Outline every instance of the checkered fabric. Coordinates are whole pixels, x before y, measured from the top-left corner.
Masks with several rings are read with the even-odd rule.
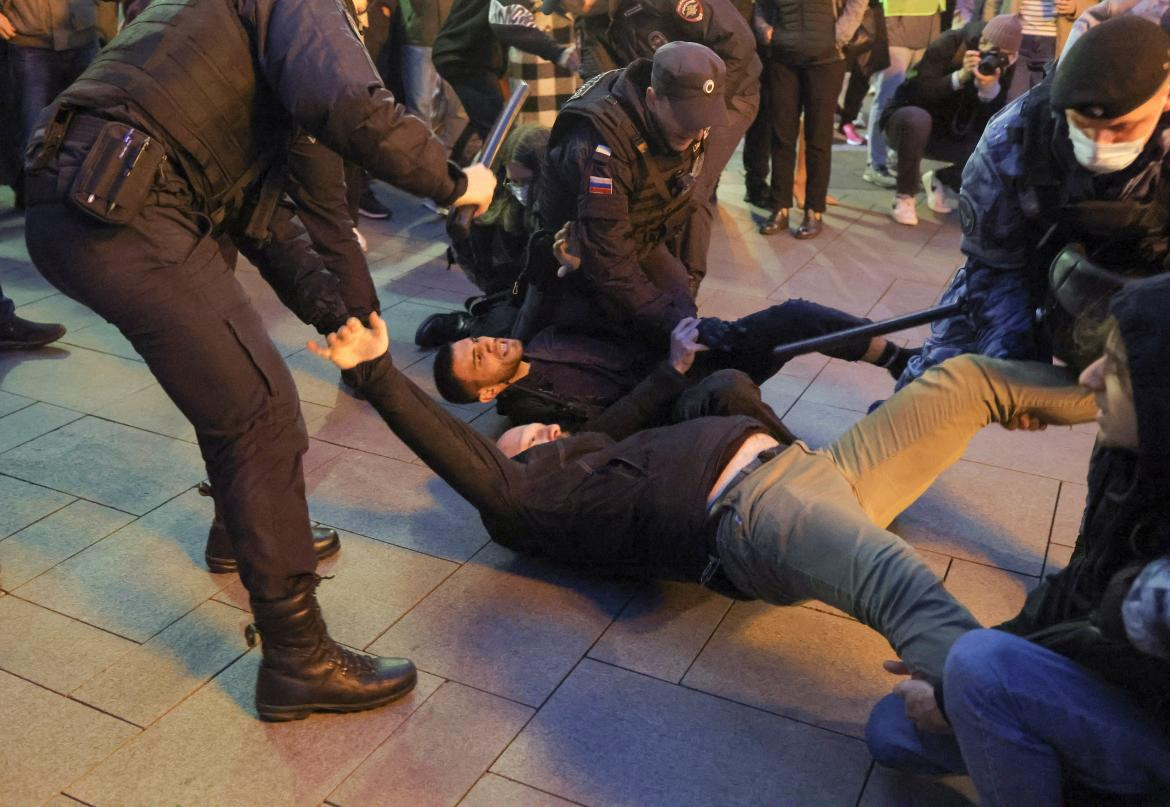
[[[538,125],[551,128],[560,107],[571,97],[582,82],[578,75],[538,56],[521,51],[515,48],[508,48],[508,77],[523,80],[529,84],[530,93],[524,104],[519,119],[521,123]],[[545,32],[561,45],[570,46],[574,40],[573,25],[571,20],[563,14],[546,14],[526,10],[531,25]],[[519,22],[514,16],[509,22]],[[518,8],[514,4],[510,10]]]

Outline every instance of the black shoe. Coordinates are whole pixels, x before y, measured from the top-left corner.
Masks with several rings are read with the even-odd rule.
[[[209,529],[208,539],[205,551],[205,558],[209,571],[217,573],[238,573],[238,563],[235,557],[231,539],[221,518],[217,513]],[[339,535],[335,529],[319,526],[312,526],[311,531],[314,551],[318,561],[331,557],[339,551],[340,547]],[[204,481],[197,488],[201,496],[212,496],[210,485]]]
[[[417,674],[414,664],[407,659],[372,657],[346,649],[330,638],[314,592],[321,578],[310,574],[298,579],[290,596],[275,601],[250,600],[255,622],[245,631],[249,646],[254,646],[258,637],[262,639],[262,658],[256,683],[255,703],[260,719],[268,721],[287,721],[304,719],[314,711],[349,712],[365,710],[386,704],[410,692],[415,686]]]
[[[789,226],[789,211],[786,209],[774,209],[767,220],[760,226],[759,230],[760,234],[767,235],[771,235],[783,230],[787,230]]]
[[[414,342],[420,348],[433,348],[468,337],[473,319],[472,315],[464,311],[454,311],[452,312],[432,314],[422,321],[416,331]]]
[[[359,201],[359,212],[361,216],[372,219],[389,219],[392,215],[392,211],[381,203],[372,189],[368,185],[363,191]]]
[[[803,240],[811,239],[817,237],[821,232],[823,228],[823,221],[818,215],[810,211],[806,210],[801,224],[794,234],[795,238]]]
[[[754,206],[770,210],[773,208],[774,202],[770,189],[754,189],[746,191],[744,201]]]
[[[0,350],[34,349],[42,347],[59,339],[66,334],[66,328],[62,325],[54,323],[35,323],[14,315],[4,322],[0,322]]]

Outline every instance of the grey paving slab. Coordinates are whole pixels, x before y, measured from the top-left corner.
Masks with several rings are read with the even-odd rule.
[[[18,307],[17,314],[27,319],[42,322],[56,322],[65,325],[70,333],[105,321],[100,316],[87,307],[63,294],[56,293]]]
[[[769,297],[777,302],[791,298],[802,298],[824,303],[859,316],[865,315],[890,287],[892,280],[873,252],[857,252],[838,242],[827,246]]]
[[[0,791],[0,804],[18,806],[41,803],[51,798],[92,766],[139,732],[136,727],[16,677],[0,671],[0,725],[4,725],[4,742],[0,743],[0,771],[4,771],[4,784]]]
[[[438,306],[415,300],[408,300],[397,304],[383,311],[384,318],[387,323],[395,362],[400,366],[408,366],[433,351],[418,348],[414,343],[415,332],[423,320],[436,313],[453,310],[455,307],[447,305]]]
[[[459,803],[459,807],[571,807],[574,803],[489,772],[484,775]]]
[[[760,388],[762,400],[770,406],[782,419],[797,401],[809,385],[809,381],[791,376],[783,373],[779,373],[766,381]]]
[[[943,472],[931,488],[892,523],[891,529],[916,546],[1033,575],[1040,573],[1058,490],[1058,481],[962,460]]]
[[[86,417],[41,436],[5,453],[3,459],[5,472],[20,478],[139,515],[147,513],[205,477],[204,464],[197,448],[184,442],[92,417]]]
[[[141,643],[146,641],[210,597],[231,581],[224,576],[210,574],[202,564],[207,532],[212,516],[212,503],[192,490],[132,523],[15,590],[21,597]]]
[[[71,503],[0,542],[0,587],[12,590],[129,523],[134,516],[83,500],[76,500]]]
[[[785,424],[801,439],[814,448],[822,447],[832,442],[864,415],[860,412],[818,403],[806,402],[802,399],[789,409],[784,419]]]
[[[1051,542],[1071,547],[1075,545],[1078,535],[1082,516],[1085,508],[1088,492],[1087,484],[1064,481],[1061,486],[1051,533]]]
[[[866,719],[874,702],[889,692],[894,682],[881,666],[882,661],[897,657],[882,636],[857,622],[803,608],[778,608],[759,603],[736,603],[683,680],[684,685],[836,731],[862,738]]]
[[[709,289],[704,285],[701,289],[697,300],[700,316],[715,316],[728,320],[738,319],[766,308],[775,303],[764,296],[727,291]]]
[[[683,583],[660,583],[650,585],[635,596],[589,652],[590,657],[638,672],[675,683],[680,681],[731,606],[732,601],[698,585]]]
[[[44,403],[38,402],[0,418],[0,453],[6,451],[82,417],[82,413]]]
[[[353,647],[364,648],[457,569],[457,564],[350,533],[341,532],[342,550],[318,565],[317,574],[333,578],[322,582],[317,594],[331,634],[337,640]],[[217,599],[245,610],[249,609],[247,593],[237,578],[218,595]]]
[[[1087,476],[1088,464],[1094,442],[1094,436],[1070,428],[1053,426],[1041,432],[1008,431],[996,424],[980,431],[972,441],[965,455],[967,459],[1032,474],[1083,484]]]
[[[359,807],[366,805],[400,804],[421,807],[455,805],[468,792],[534,713],[534,709],[452,682],[446,682],[328,798],[330,802],[341,807]]]
[[[11,413],[32,405],[36,402],[32,399],[17,395],[8,392],[0,391],[0,417],[5,416]]]
[[[349,449],[305,475],[313,517],[321,522],[437,556],[459,561],[467,559],[487,541],[487,535],[473,508],[426,468],[407,463]]]
[[[602,633],[633,592],[625,585],[586,576],[563,567],[522,558],[497,545],[487,546],[368,648],[379,654],[411,657],[421,669],[527,704],[539,706]]]
[[[0,239],[0,285],[4,288],[5,294],[18,306],[56,294],[57,290],[40,275],[31,264],[23,237]]]
[[[243,633],[250,619],[247,614],[221,603],[210,601],[203,604],[142,645],[136,645],[105,670],[90,678],[73,693],[74,698],[140,726],[148,726],[248,650]]]
[[[979,802],[970,778],[963,776],[932,776],[912,774],[875,765],[857,807],[974,807]]]
[[[824,404],[865,414],[874,402],[886,399],[893,394],[894,380],[886,369],[861,362],[848,362],[833,359],[810,385],[801,398],[802,402]]]
[[[62,344],[72,345],[115,356],[135,361],[143,361],[131,344],[113,324],[102,321],[79,329],[70,331],[60,340]]]
[[[870,760],[862,742],[591,660],[583,660],[492,768],[493,772],[583,804],[614,805],[851,805],[861,790]]]
[[[152,383],[147,387],[99,409],[95,414],[101,418],[192,443],[196,442],[195,430],[190,423],[157,383]]]
[[[16,596],[0,598],[0,668],[62,694],[70,693],[89,677],[105,669],[135,647],[135,643],[23,600]]]
[[[1017,574],[997,568],[974,563],[956,558],[952,564],[945,582],[946,588],[969,609],[984,626],[992,627],[1017,615],[1028,593],[1038,582],[1037,578]]]
[[[1074,548],[1054,543],[1049,545],[1049,547],[1044,567],[1043,576],[1057,573],[1066,567],[1071,559],[1073,549]]]
[[[440,682],[431,676],[421,676],[415,691],[386,707],[356,714],[314,716],[306,720],[272,725],[258,720],[253,705],[255,675],[259,664],[258,650],[241,658],[158,722],[65,789],[67,794],[90,804],[145,805],[172,804],[211,805],[317,805],[424,701]]]
[[[303,473],[306,475],[344,453],[346,448],[310,438],[309,447],[302,459]]]
[[[343,398],[333,407],[327,410],[309,429],[311,435],[320,440],[342,446],[407,462],[413,462],[418,458],[390,429],[370,404],[364,401]]]
[[[91,413],[150,384],[153,379],[147,367],[142,363],[74,346],[47,348],[39,351],[0,353],[0,389],[67,408]]]
[[[0,536],[7,536],[18,531],[75,500],[72,496],[5,475],[0,475]]]
[[[341,388],[340,375],[335,366],[303,349],[285,357],[295,383],[301,400],[329,407],[335,406],[341,398],[354,397]]]

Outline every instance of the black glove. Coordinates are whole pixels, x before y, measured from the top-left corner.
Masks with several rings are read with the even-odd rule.
[[[715,317],[705,317],[700,319],[697,336],[697,341],[714,351],[735,352],[742,350],[747,338],[747,328],[737,323],[725,321]]]
[[[1090,618],[1091,623],[1098,628],[1109,638],[1127,640],[1122,612],[1122,607],[1134,581],[1144,567],[1140,564],[1134,564],[1118,571],[1112,577]]]

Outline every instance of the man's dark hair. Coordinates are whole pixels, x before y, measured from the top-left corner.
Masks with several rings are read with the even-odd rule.
[[[452,343],[445,343],[438,348],[433,365],[433,376],[436,387],[443,399],[451,403],[461,404],[476,403],[479,399],[476,391],[471,390],[468,385],[458,379],[454,373]]]

